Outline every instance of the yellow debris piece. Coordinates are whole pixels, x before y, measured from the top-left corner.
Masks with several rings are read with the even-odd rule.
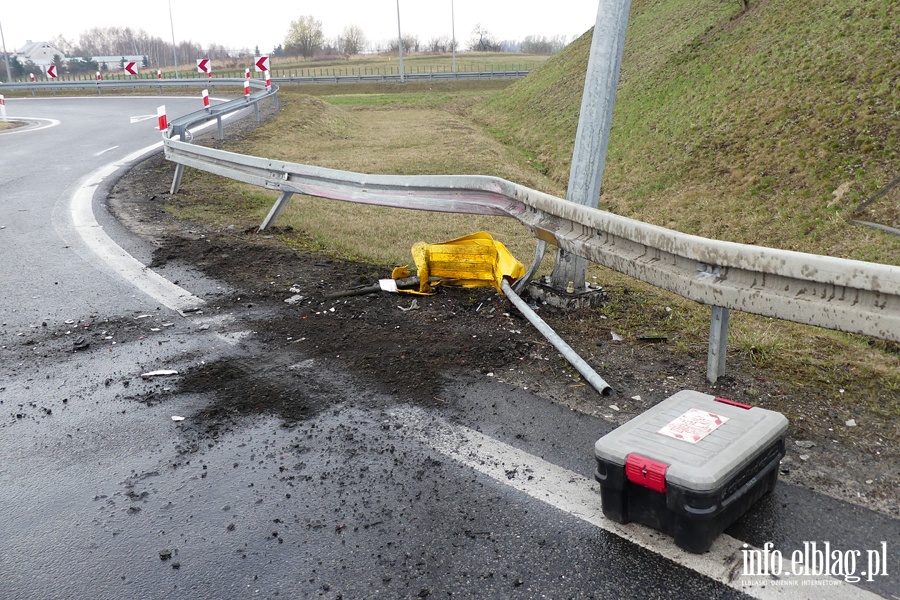
[[[478,232],[445,242],[437,244],[416,243],[412,249],[412,254],[417,267],[420,280],[420,293],[431,293],[429,278],[436,277],[442,279],[442,284],[466,287],[493,287],[502,294],[501,283],[505,277],[514,281],[525,274],[526,269],[507,249],[502,243],[496,240],[487,232]]]

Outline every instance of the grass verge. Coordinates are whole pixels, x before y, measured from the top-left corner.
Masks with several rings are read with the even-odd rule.
[[[559,196],[566,192],[560,184],[538,171],[518,149],[505,145],[470,117],[471,111],[498,92],[478,86],[434,93],[387,86],[372,94],[344,88],[314,98],[293,87],[282,93],[282,114],[227,146],[237,152],[366,173],[401,174],[490,174]],[[900,346],[736,312],[732,318],[729,354],[749,361],[763,378],[777,379],[813,395],[820,393],[824,403],[838,403],[849,418],[865,413],[886,420],[900,416]],[[491,232],[525,263],[530,260],[535,241],[519,223],[510,219],[407,211],[295,196],[278,221],[283,244],[383,266],[385,276],[390,266],[410,263],[410,247],[417,241],[438,242],[483,229]],[[583,323],[571,331],[587,335],[600,324],[613,326],[624,339],[665,338],[674,354],[705,360],[710,309],[607,270],[592,266],[588,275],[610,291],[610,301],[601,308],[581,316]],[[169,209],[180,218],[198,219],[221,229],[257,227],[274,202],[276,194],[188,169],[183,189]],[[548,256],[544,271],[553,265]]]

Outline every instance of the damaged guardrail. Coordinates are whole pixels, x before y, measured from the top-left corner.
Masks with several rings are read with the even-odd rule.
[[[182,167],[191,167],[282,193],[260,228],[265,229],[276,219],[294,193],[360,203],[410,209],[512,217],[524,224],[539,241],[550,243],[589,260],[694,301],[713,307],[708,373],[711,382],[723,373],[729,309],[900,342],[900,267],[708,239],[674,231],[577,204],[494,177],[484,176],[409,176],[368,175],[237,154],[166,139],[165,158]]]
[[[274,98],[277,110],[278,102],[277,98],[278,86],[266,86],[262,81],[254,79],[235,79],[219,79],[215,80],[218,85],[248,86],[257,90],[253,93],[184,115],[169,122],[168,127],[168,137],[178,136],[181,140],[185,140],[190,128],[214,119],[218,122],[218,138],[223,139],[222,124],[222,117],[226,115],[246,108],[252,105],[256,112],[256,121],[260,121],[259,108],[259,102],[270,97]]]

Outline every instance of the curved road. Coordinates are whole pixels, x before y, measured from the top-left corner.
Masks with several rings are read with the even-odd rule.
[[[356,388],[327,365],[310,360],[286,367],[283,374],[311,382],[335,398],[336,409],[287,428],[273,418],[249,418],[210,445],[191,428],[190,415],[202,410],[207,398],[169,393],[165,378],[141,378],[141,373],[158,369],[181,369],[226,355],[238,355],[254,341],[235,315],[173,310],[200,307],[226,290],[197,276],[185,277],[187,291],[157,279],[117,246],[146,263],[151,249],[110,219],[102,202],[117,163],[158,142],[156,107],[165,102],[172,116],[195,109],[196,99],[106,98],[8,99],[9,116],[26,116],[41,124],[0,135],[0,281],[0,523],[0,598],[400,598],[415,597],[514,598],[898,598],[899,521],[783,483],[718,540],[711,553],[697,557],[678,552],[669,541],[638,526],[618,527],[603,519],[596,487],[591,480],[593,442],[612,427],[605,421],[566,410],[522,391],[476,376],[451,383],[441,393],[452,410],[411,408]],[[757,548],[770,541],[786,555],[812,541],[843,551],[879,549],[885,540],[889,574],[849,586],[842,577],[812,577],[815,588],[796,579],[747,581],[730,575],[745,542]],[[72,353],[74,341],[85,326],[107,331],[108,346]],[[369,397],[366,407],[341,399]],[[135,334],[141,326],[156,331],[153,337]]]

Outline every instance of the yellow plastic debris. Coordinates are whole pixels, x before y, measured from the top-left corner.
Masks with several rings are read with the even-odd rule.
[[[417,267],[420,284],[419,293],[429,293],[433,290],[429,284],[429,278],[436,277],[442,279],[441,284],[465,287],[493,287],[502,294],[501,283],[505,277],[514,281],[525,274],[526,269],[507,249],[502,243],[496,240],[488,233],[482,231],[438,244],[416,243],[412,249],[412,254]]]

